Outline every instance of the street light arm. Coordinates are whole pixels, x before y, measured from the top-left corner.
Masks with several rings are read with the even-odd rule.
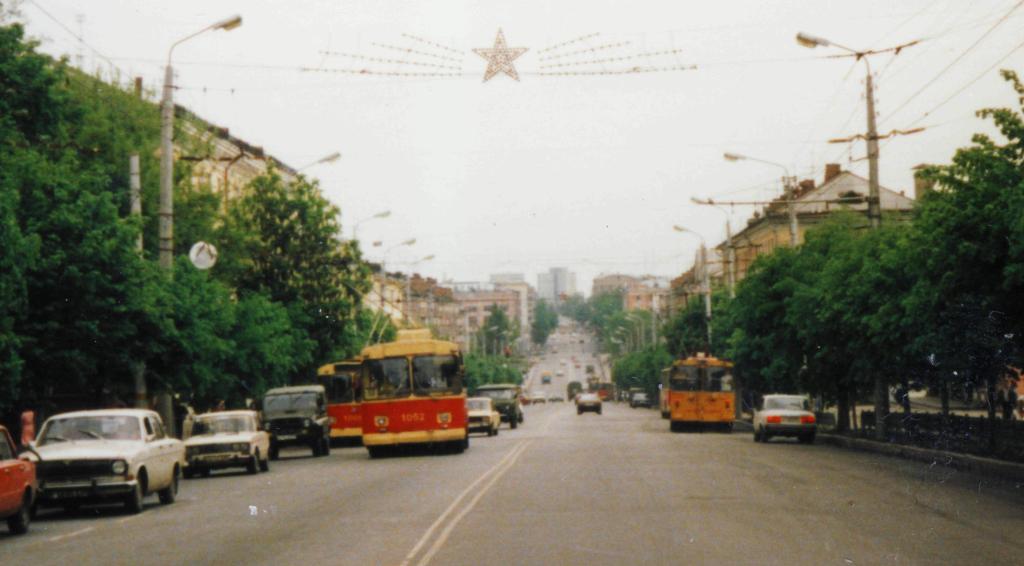
[[[234,29],[241,25],[243,19],[239,14],[220,21],[216,22],[174,42],[169,49],[167,59],[167,65],[170,65],[174,49],[179,45],[199,35],[208,31],[220,29],[227,31]]]

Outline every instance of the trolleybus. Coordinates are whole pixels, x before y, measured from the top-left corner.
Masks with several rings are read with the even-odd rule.
[[[326,390],[328,406],[328,415],[333,418],[330,434],[331,439],[353,442],[360,440],[362,433],[361,400],[361,358],[326,364],[318,369],[318,379]]]
[[[691,426],[707,427],[711,426],[731,431],[735,417],[735,395],[733,391],[732,362],[701,354],[697,355],[675,361],[669,369],[669,385],[668,400],[670,408],[670,427],[672,431],[679,431]]]
[[[466,394],[463,385],[463,362],[457,343],[432,339],[429,329],[416,330],[400,330],[395,341],[365,347],[362,352],[362,437],[371,457],[377,457],[394,447],[409,445],[444,445],[459,453],[468,448]]]

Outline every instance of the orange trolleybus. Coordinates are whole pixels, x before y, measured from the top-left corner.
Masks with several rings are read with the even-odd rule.
[[[327,392],[328,414],[333,419],[330,434],[331,440],[347,440],[351,442],[359,441],[362,434],[361,399],[361,359],[354,359],[324,365],[318,369],[318,377]]]
[[[676,360],[669,369],[669,387],[668,398],[670,413],[670,427],[672,431],[679,431],[691,426],[712,426],[731,431],[733,426],[735,415],[735,395],[733,391],[732,362],[701,354],[683,359]]]
[[[371,457],[378,457],[391,448],[406,445],[445,445],[458,453],[468,448],[466,396],[463,386],[463,368],[462,359],[457,343],[432,339],[429,329],[399,331],[396,341],[369,346],[362,350],[363,401],[362,406],[362,437]]]

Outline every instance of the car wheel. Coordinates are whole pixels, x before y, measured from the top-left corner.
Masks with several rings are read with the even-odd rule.
[[[753,439],[755,443],[757,443],[761,442],[761,432],[759,428],[755,428],[753,434]]]
[[[170,485],[166,488],[158,492],[159,500],[164,505],[174,504],[178,490],[181,472],[179,468],[176,465],[172,473],[172,479]]]
[[[330,438],[323,438],[323,445],[321,451],[321,456],[325,457],[330,455],[331,446],[330,445]]]
[[[270,467],[269,460],[269,456],[260,461],[259,466],[261,472],[268,472]]]
[[[24,534],[28,531],[31,520],[32,494],[30,490],[27,489],[22,499],[22,503],[21,507],[16,514],[7,519],[7,524],[11,533],[16,534]]]
[[[514,416],[510,419],[509,423],[511,429],[516,429],[520,420]]]
[[[498,435],[500,431],[499,432],[500,427],[500,423],[499,422],[499,426],[494,428],[494,435],[496,436]]]
[[[378,459],[384,455],[384,451],[383,447],[372,446],[368,446],[367,448],[370,459]]]
[[[257,474],[259,470],[259,456],[258,449],[255,453],[250,456],[250,459],[246,466],[246,471],[250,474]]]
[[[577,412],[578,415],[582,415],[583,411],[578,409]]]
[[[127,511],[131,514],[139,514],[143,509],[143,498],[144,496],[141,482],[137,482],[134,487],[131,493],[127,495],[124,503]]]
[[[522,424],[524,421],[524,415],[521,413],[520,412],[518,419],[519,424]]]
[[[195,476],[195,470],[191,467],[185,469],[183,473],[183,477],[186,479],[193,479]]]
[[[279,449],[275,446],[273,444],[270,448],[270,452],[269,456],[271,460],[275,460],[275,461],[279,459]]]
[[[204,478],[208,478],[211,476],[212,470],[209,468],[204,468],[200,473],[200,475]]]
[[[763,443],[767,443],[770,439],[771,437],[770,432],[769,434],[767,430],[762,429],[762,433],[761,437]]]

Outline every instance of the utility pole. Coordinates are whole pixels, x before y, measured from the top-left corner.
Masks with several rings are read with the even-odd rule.
[[[787,175],[784,179],[784,183],[786,188],[788,214],[789,216],[789,223],[790,241],[791,247],[796,248],[798,244],[798,219],[795,205],[796,197],[796,187],[795,178]]]
[[[708,353],[710,354],[712,343],[712,314],[711,289],[707,259],[707,249],[706,245],[702,240],[701,249],[701,258],[705,304],[705,312],[707,331]]]
[[[131,154],[130,159],[130,210],[133,217],[139,219],[142,213],[141,202],[141,189],[140,160],[138,154]],[[135,362],[132,367],[134,386],[134,404],[136,408],[148,408],[148,394],[145,376],[146,363],[140,360]],[[143,237],[140,225],[140,230],[136,244],[136,250],[141,258],[143,251]]]
[[[866,86],[867,122],[867,145],[869,165],[869,182],[868,215],[872,230],[880,227],[881,216],[880,203],[880,194],[878,174],[878,166],[879,152],[873,89],[873,80],[867,58],[864,58],[867,67]]]
[[[170,273],[173,268],[173,138],[174,116],[173,89],[173,69],[168,61],[165,71],[165,75],[161,105],[161,152],[160,175],[159,212],[159,266]]]
[[[729,293],[730,299],[734,299],[736,296],[735,286],[736,288],[736,259],[735,248],[733,244],[731,226],[730,220],[727,217],[726,226],[727,243],[728,279]]]

